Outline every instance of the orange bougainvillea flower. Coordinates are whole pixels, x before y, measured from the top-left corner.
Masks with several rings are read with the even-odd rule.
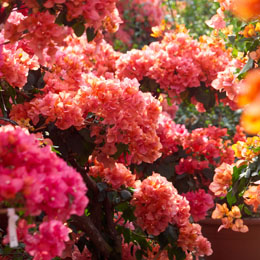
[[[247,37],[252,37],[256,35],[255,29],[253,24],[248,24],[250,25],[247,25],[242,33],[244,37],[249,38]]]
[[[249,72],[248,73],[245,79],[241,85],[239,86],[241,87],[239,96],[238,97],[238,105],[240,106],[244,106],[252,102],[256,99],[257,96],[260,96],[260,69],[256,69]]]
[[[217,203],[216,206],[216,207],[212,214],[212,218],[215,219],[220,219],[224,217],[224,216],[228,214],[229,210],[227,207],[227,204],[225,203],[222,205]]]
[[[246,106],[243,112],[241,119],[241,124],[245,131],[250,134],[257,134],[260,130],[260,69],[256,69],[251,71],[247,74],[247,75],[244,81],[240,84],[241,90],[240,88],[240,93],[237,100],[239,106],[244,107],[242,106]]]
[[[228,212],[227,215],[233,218],[241,218],[241,214],[240,210],[238,206],[233,206],[231,210],[231,211]]]
[[[260,16],[260,1],[258,0],[234,0],[233,3],[231,10],[232,8],[233,13],[243,19],[248,20],[256,18]]]
[[[237,160],[236,165],[238,169],[240,166],[248,164],[249,160],[250,161],[260,154],[260,150],[259,152],[256,148],[260,147],[260,138],[259,136],[256,136],[252,137],[248,137],[245,142],[241,141],[239,141],[235,144],[232,145],[232,148],[235,153],[235,157],[240,158],[242,158],[243,159],[238,161]]]
[[[249,231],[247,230],[249,230],[247,226],[245,225],[244,224],[242,219],[236,219],[234,224],[232,226],[232,230],[234,231],[242,232],[244,233]]]
[[[259,98],[244,109],[243,113],[241,117],[241,125],[245,130],[248,134],[257,134],[260,130],[260,96]]]
[[[222,218],[222,224],[218,229],[218,233],[221,229],[225,228],[226,229],[232,228],[233,224],[233,218],[229,217],[226,217]]]
[[[256,212],[260,204],[260,186],[249,186],[248,190],[244,193],[243,197],[247,205],[252,205],[253,207],[254,212]]]
[[[165,31],[166,31],[170,29],[170,24],[166,24],[168,23],[164,20],[162,20],[160,25],[159,26],[155,26],[151,28],[152,32],[151,36],[155,38],[158,38],[163,36]]]
[[[215,219],[221,219],[222,223],[222,225],[218,228],[218,232],[219,231],[224,228],[229,229],[227,228],[232,228],[233,231],[243,232],[247,232],[248,231],[248,227],[247,226],[243,224],[243,220],[239,218],[241,218],[241,214],[240,210],[238,206],[234,206],[229,210],[226,203],[222,204],[224,205],[216,204],[216,207],[212,214],[212,218]],[[235,223],[234,221],[235,219]]]

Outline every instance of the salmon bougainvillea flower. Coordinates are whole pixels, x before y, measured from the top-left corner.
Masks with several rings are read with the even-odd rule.
[[[183,197],[178,194],[176,189],[173,187],[172,183],[168,182],[166,178],[154,172],[153,175],[147,178],[138,184],[136,184],[136,190],[135,190],[131,204],[136,207],[134,213],[137,218],[137,223],[142,229],[147,231],[147,233],[154,235],[158,235],[166,229],[169,223],[175,223],[179,226],[185,225],[189,221],[190,213],[189,214],[190,209],[188,201]]]
[[[244,200],[247,205],[252,205],[253,207],[254,212],[256,212],[258,207],[259,207],[260,203],[260,187],[259,185],[257,186],[249,186],[249,187],[246,191],[243,196]]]
[[[213,180],[214,181],[210,184],[209,189],[218,197],[225,196],[227,193],[227,188],[231,185],[232,181],[232,179],[233,165],[229,165],[229,164],[224,163],[219,166],[219,167],[215,169],[215,174]]]

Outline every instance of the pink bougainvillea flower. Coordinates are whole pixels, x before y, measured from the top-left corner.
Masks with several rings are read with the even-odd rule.
[[[55,220],[50,221],[41,223],[39,229],[39,233],[32,235],[27,235],[25,238],[26,250],[30,255],[34,256],[34,260],[49,260],[57,256],[61,256],[62,252],[65,248],[64,242],[69,240],[68,232],[69,234],[69,229],[62,224],[62,222]]]
[[[201,189],[200,189],[196,191],[191,191],[184,194],[181,194],[189,201],[190,207],[190,212],[195,222],[196,222],[205,218],[206,215],[208,210],[214,206],[214,204],[213,199],[211,195],[206,193],[205,190]]]

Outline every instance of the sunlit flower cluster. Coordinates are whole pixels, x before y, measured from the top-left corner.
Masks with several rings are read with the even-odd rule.
[[[253,157],[254,158],[260,154],[260,148],[259,150],[260,144],[260,137],[258,136],[255,136],[251,137],[247,137],[245,141],[239,141],[233,145],[232,144],[232,149],[233,149],[237,158],[242,159],[248,161],[252,161]]]
[[[188,88],[199,87],[202,82],[209,87],[214,79],[218,76],[218,73],[222,72],[230,67],[234,67],[234,61],[231,57],[231,54],[225,48],[223,42],[207,37],[202,37],[200,42],[193,39],[186,33],[166,33],[161,42],[154,42],[140,50],[132,50],[123,55],[116,61],[117,69],[116,73],[119,78],[128,77],[142,80],[144,76],[153,79],[172,97],[183,92]],[[228,84],[223,84],[220,86],[216,83],[212,87],[218,90],[225,91],[229,91],[228,98],[234,100],[235,87],[232,81]],[[234,76],[231,72],[231,78]],[[219,75],[220,79],[223,76]]]
[[[81,86],[77,91],[61,91],[57,93],[50,91],[43,96],[37,97],[30,102],[15,106],[11,113],[11,118],[18,121],[23,117],[31,119],[34,124],[38,124],[40,114],[47,118],[46,123],[53,122],[61,129],[66,129],[72,126],[79,128],[83,128],[88,122],[84,121],[89,112],[95,114],[98,118],[102,118],[99,126],[93,125],[91,135],[96,137],[96,143],[99,144],[105,140],[105,145],[101,148],[102,152],[111,155],[117,151],[116,144],[122,143],[128,145],[132,157],[131,161],[134,163],[147,162],[152,162],[160,157],[161,144],[156,132],[158,119],[161,109],[157,100],[149,93],[143,93],[138,89],[139,84],[135,79],[131,80],[126,78],[123,80],[98,78],[90,75],[85,80],[85,85]],[[59,85],[58,90],[62,87],[62,80],[53,81],[51,79],[44,88],[50,88],[48,84],[52,84],[52,89]],[[106,129],[105,135],[100,134],[102,129]]]
[[[134,213],[137,218],[137,224],[144,230],[153,235],[158,235],[166,229],[169,223],[175,223],[179,226],[182,226],[189,222],[189,217],[190,215],[189,210],[190,208],[187,200],[183,197],[178,194],[176,189],[173,187],[172,183],[168,182],[166,178],[158,174],[153,173],[153,175],[147,178],[140,183],[138,183],[131,202],[135,207]]]
[[[16,14],[16,19],[11,19],[15,14],[13,13],[8,21],[5,26],[5,30],[8,33],[5,33],[5,37],[7,40],[14,41],[21,37],[27,40],[27,45],[32,51],[33,49],[34,54],[38,56],[41,62],[43,62],[48,58],[50,62],[50,57],[57,51],[58,47],[65,44],[64,41],[65,36],[69,33],[68,28],[60,26],[54,23],[55,21],[55,16],[51,15],[48,11],[42,12],[36,14],[32,14],[21,19],[22,14],[20,12],[18,17]],[[24,31],[29,32],[23,35]]]
[[[98,161],[97,158],[94,158],[90,160],[94,162],[94,166],[91,166],[89,170],[89,175],[98,178],[96,177],[101,177],[104,181],[110,184],[111,184],[114,189],[117,189],[124,185],[126,187],[134,187],[135,185],[135,175],[131,173],[131,171],[127,169],[125,165],[121,163],[116,163],[111,160],[110,159],[110,164],[106,166],[105,168],[104,163]]]
[[[21,47],[24,40],[19,43],[11,44],[3,44],[5,41],[4,36],[2,31],[0,34],[1,53],[0,72],[0,78],[6,80],[11,86],[16,87],[22,88],[25,84],[27,82],[27,78],[29,70],[35,70],[39,68],[38,60],[35,55],[30,55],[30,53],[23,50]]]

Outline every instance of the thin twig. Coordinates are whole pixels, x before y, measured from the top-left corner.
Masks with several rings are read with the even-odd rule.
[[[14,121],[10,119],[2,117],[0,117],[0,120],[2,120],[10,123],[14,125],[18,125],[19,124]]]
[[[28,95],[16,88],[14,88],[17,94],[18,94],[29,100],[30,100],[30,97]]]

